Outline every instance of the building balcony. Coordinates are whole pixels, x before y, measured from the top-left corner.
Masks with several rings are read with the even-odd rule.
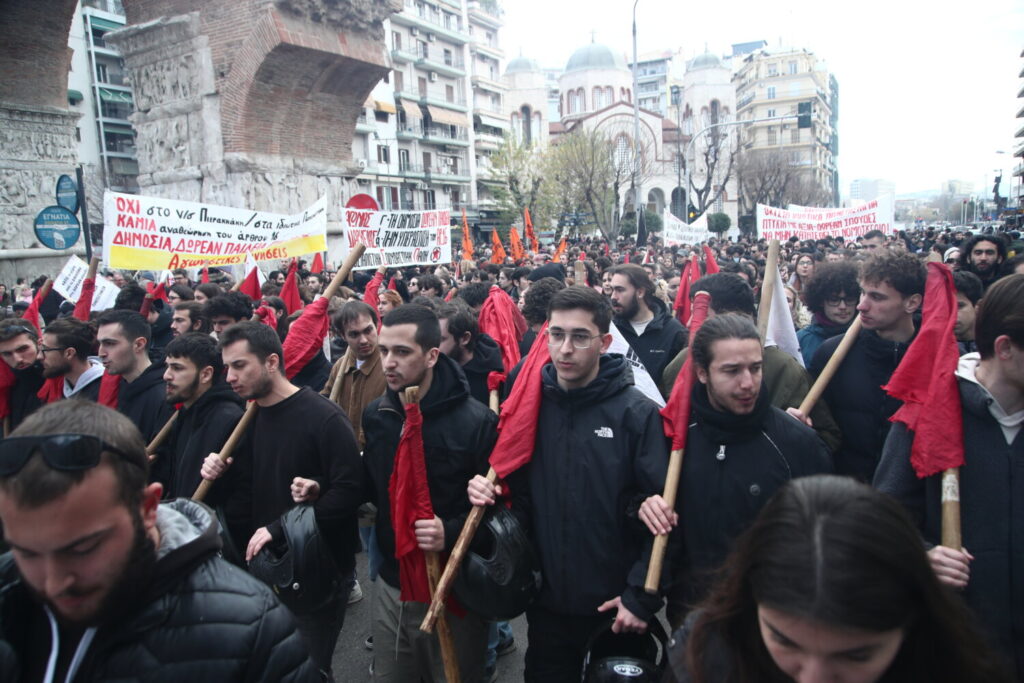
[[[411,63],[416,61],[420,58],[413,52],[403,48],[395,48],[391,50],[391,57],[393,62],[400,63]]]
[[[422,125],[418,120],[413,123],[399,124],[396,129],[396,137],[400,140],[418,140],[423,138],[423,132]]]
[[[503,142],[503,137],[501,136],[486,133],[476,132],[475,131],[474,138],[475,147],[479,149],[496,150]]]
[[[454,127],[454,133],[451,126],[438,126],[425,126],[423,129],[423,141],[434,144],[451,145],[465,147],[469,147],[468,135],[466,129],[459,127]]]
[[[439,73],[453,77],[462,77],[466,76],[464,61],[461,57],[452,56],[448,58],[435,54],[431,55],[428,54],[417,57],[416,65],[418,68]]]
[[[1021,164],[1014,168],[1012,176],[1016,177],[1024,177],[1024,164]]]
[[[427,35],[429,41],[429,34],[434,34],[459,45],[469,42],[472,38],[457,24],[453,23],[447,26],[427,14],[421,16],[416,6],[412,0],[406,0],[405,7],[402,12],[391,15],[390,20],[393,24],[414,28]]]
[[[468,7],[468,13],[470,18],[477,23],[481,24],[494,29],[498,29],[502,26],[502,22],[500,18],[500,8],[495,0],[470,0]]]
[[[425,180],[428,182],[436,182],[444,184],[467,184],[472,181],[467,168],[454,168],[441,165],[428,168],[425,173]]]
[[[503,50],[498,46],[496,41],[489,43],[482,37],[473,37],[470,45],[471,51],[475,51],[497,60],[504,60],[505,54]]]
[[[492,92],[503,94],[507,92],[507,88],[502,83],[487,76],[474,74],[471,78],[471,82],[473,86]]]
[[[427,93],[419,95],[419,100],[421,104],[439,106],[461,112],[467,112],[466,99],[464,95],[455,94],[452,99],[448,99],[447,94],[428,91]]]

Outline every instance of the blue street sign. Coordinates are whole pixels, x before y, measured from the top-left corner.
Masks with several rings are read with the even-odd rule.
[[[65,208],[73,214],[77,212],[79,206],[77,186],[73,179],[67,175],[61,175],[58,180],[56,186],[56,198],[57,204]]]
[[[42,209],[36,217],[34,223],[34,229],[36,236],[43,245],[53,250],[63,250],[72,247],[78,240],[81,233],[80,223],[74,213],[62,206],[53,205]]]

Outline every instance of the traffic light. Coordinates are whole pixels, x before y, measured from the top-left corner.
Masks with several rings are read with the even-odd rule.
[[[688,206],[687,213],[688,221],[692,221],[697,215],[697,210],[691,202]]]
[[[811,122],[812,112],[812,102],[808,101],[798,103],[798,128],[802,129],[805,128],[811,128],[812,124]]]

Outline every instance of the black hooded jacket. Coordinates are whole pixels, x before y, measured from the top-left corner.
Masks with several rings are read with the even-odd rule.
[[[220,545],[217,523],[210,511],[199,503],[181,499],[162,504],[158,522],[168,517],[163,508],[171,508],[182,544],[168,550],[169,534],[161,533],[162,553],[154,566],[152,578],[135,598],[118,603],[116,612],[96,630],[73,679],[78,683],[135,681],[149,683],[177,683],[188,680],[227,683],[266,682],[311,683],[320,680],[290,615],[265,585],[217,555]],[[45,613],[22,580],[10,553],[0,557],[0,681],[41,680],[52,646],[51,626]],[[181,528],[193,528],[187,536]]]
[[[895,342],[884,340],[874,330],[862,330],[822,395],[842,433],[842,444],[834,453],[836,474],[853,476],[862,482],[871,483],[890,425],[889,419],[902,403],[888,396],[881,387],[887,383],[908,349],[910,342]],[[825,340],[815,353],[809,372],[816,379],[842,340],[842,335]]]
[[[144,440],[149,443],[164,425],[171,415],[172,408],[166,401],[166,385],[163,377],[166,367],[162,362],[152,364],[132,382],[128,382],[122,377],[119,387],[117,409],[132,421],[142,434]]]
[[[495,340],[485,333],[480,333],[477,337],[472,359],[461,367],[469,385],[469,391],[471,396],[485,405],[489,405],[489,392],[487,379],[490,372],[505,372],[500,348]]]
[[[36,362],[23,370],[11,370],[17,379],[9,394],[11,425],[12,430],[18,426],[23,420],[42,405],[42,401],[38,398],[37,394],[45,382],[41,363]]]
[[[433,369],[433,376],[429,389],[419,402],[423,418],[424,457],[431,500],[435,515],[441,519],[444,526],[446,550],[450,550],[457,539],[471,506],[466,493],[467,484],[474,475],[486,473],[490,454],[496,439],[497,416],[484,405],[470,396],[468,382],[456,363],[442,353]],[[377,506],[376,536],[383,559],[379,574],[388,584],[396,588],[400,586],[389,495],[389,485],[405,416],[403,405],[398,395],[389,388],[386,393],[369,404],[363,413],[363,429],[366,440],[363,459],[366,472],[366,499]]]
[[[687,331],[680,322],[673,317],[664,303],[656,297],[649,297],[649,301],[654,317],[647,325],[642,335],[638,336],[629,320],[621,317],[615,317],[614,323],[640,359],[648,373],[655,382],[660,381],[665,368],[687,344]]]
[[[151,324],[151,341],[149,345],[154,362],[162,362],[164,358],[164,350],[173,338],[173,331],[171,327],[173,316],[173,311],[170,305],[160,300],[159,304],[154,301],[154,307],[158,312],[157,320]]]
[[[639,505],[647,496],[663,491],[668,459],[668,447],[657,406],[633,386],[632,372],[623,356],[616,354],[602,355],[597,377],[585,387],[566,391],[558,383],[554,366],[549,363],[542,368],[542,401],[532,460],[509,482],[513,497],[513,512],[530,527],[541,559],[543,582],[539,602],[544,609],[563,615],[595,616],[602,602],[621,596],[625,606],[639,618],[649,621],[662,605],[661,597],[647,595],[643,589],[653,537],[636,517]]]
[[[221,377],[190,407],[181,407],[170,434],[160,450],[151,472],[151,478],[164,484],[164,494],[165,498],[191,497],[202,480],[200,473],[203,461],[210,453],[219,452],[243,414],[243,401]],[[230,490],[232,470],[229,468],[224,481],[216,481],[205,501],[211,507],[217,507],[221,490]]]

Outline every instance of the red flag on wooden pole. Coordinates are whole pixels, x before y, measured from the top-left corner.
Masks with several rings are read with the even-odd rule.
[[[510,244],[513,259],[517,262],[525,258],[525,251],[515,226],[511,226],[509,234]]]
[[[492,253],[491,262],[497,264],[503,264],[505,261],[507,256],[498,234],[497,229],[493,229],[492,232]]]
[[[552,261],[554,262],[558,262],[561,256],[565,251],[567,247],[566,240],[564,236],[559,243],[553,256]]]
[[[474,248],[469,229],[467,216],[465,208],[462,210],[463,224],[462,251],[462,259],[471,261],[473,260]]]
[[[703,244],[703,249],[705,256],[705,274],[713,274],[718,273],[720,269],[714,256],[713,252],[707,244]]]
[[[310,272],[316,274],[318,274],[324,271],[324,266],[323,257],[321,252],[317,252],[314,257],[311,267]]]
[[[294,258],[289,267],[285,282],[281,289],[280,296],[284,302],[289,315],[304,307],[298,291],[297,274],[297,262]],[[254,298],[258,299],[258,296]]]
[[[534,230],[530,212],[528,207],[524,207],[524,233],[530,248],[534,253],[539,252],[539,243]]]

